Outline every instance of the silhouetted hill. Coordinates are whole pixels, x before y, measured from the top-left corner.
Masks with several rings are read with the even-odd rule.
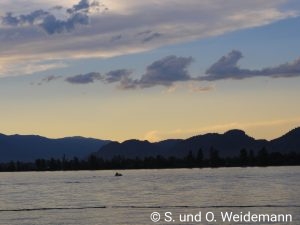
[[[147,141],[132,140],[121,143],[116,142],[110,143],[104,146],[96,153],[98,157],[109,159],[115,156],[121,156],[125,158],[134,158],[136,157],[143,158],[147,156],[151,156],[155,157],[159,155],[166,157],[174,156],[180,158],[187,156],[189,152],[192,152],[195,157],[199,149],[202,149],[204,156],[207,157],[211,148],[218,150],[221,157],[236,156],[240,155],[240,150],[244,148],[256,152],[265,147],[271,152],[277,152],[286,153],[290,151],[300,152],[300,128],[297,128],[279,138],[270,141],[264,140],[257,140],[247,135],[244,131],[235,129],[227,131],[224,134],[212,133],[205,134],[192,137],[185,140],[167,140],[155,143],[151,143]]]
[[[168,151],[168,150],[172,148],[176,145],[182,141],[182,139],[169,139],[165,140],[158,142],[153,143],[161,149],[164,149],[167,153]]]
[[[104,159],[110,159],[114,157],[115,156],[121,156],[125,158],[137,158],[135,157],[143,158],[151,156],[161,155],[165,155],[166,153],[166,149],[167,149],[175,145],[178,141],[179,140],[167,140],[160,142],[155,143],[151,143],[147,141],[133,140],[128,140],[121,143],[115,142],[108,143],[108,144],[102,147],[100,151],[98,151],[96,155]]]
[[[241,130],[231,130],[222,134],[214,133],[210,133],[202,135],[195,136],[187,139],[183,141],[177,145],[172,149],[170,151],[177,156],[182,157],[187,155],[191,150],[195,155],[201,147],[205,157],[208,155],[209,151],[212,147],[218,150],[220,155],[224,157],[230,156],[234,156],[238,155],[241,149],[244,148],[248,149],[257,150],[268,144],[267,140],[257,140],[245,134],[245,132]]]
[[[126,158],[137,158],[135,157],[143,158],[152,156],[155,157],[158,155],[169,155],[168,150],[173,147],[177,144],[183,140],[177,139],[169,139],[171,140],[166,140],[154,143],[150,143],[149,141],[131,140],[128,140],[121,143],[117,142],[111,142],[101,148],[96,154],[97,156],[102,158],[105,159],[110,159],[114,157],[115,156],[120,156]]]
[[[28,161],[33,161],[38,158],[50,159],[51,157],[56,158],[62,158],[64,154],[68,158],[75,156],[79,158],[87,157],[89,155],[93,152],[97,151],[102,145],[109,143],[106,141],[91,138],[77,137],[69,137],[57,139],[49,139],[44,137],[32,135],[6,135],[0,134],[0,162],[7,162],[11,160]]]
[[[268,146],[270,150],[275,151],[279,151],[285,153],[292,151],[299,152],[300,152],[300,127],[299,127],[292,130],[286,134],[278,138],[271,141],[270,142],[269,146]]]
[[[265,146],[269,152],[277,152],[286,153],[293,151],[300,153],[300,128],[295,128],[286,134],[280,137],[270,141],[264,140],[257,140],[249,136],[243,130],[232,130],[228,131],[223,134],[211,133],[195,136],[184,140],[176,139],[171,139],[153,143],[146,141],[134,140],[130,140],[120,143],[100,140],[91,138],[77,137],[71,137],[56,139],[51,139],[39,136],[29,135],[6,135],[0,134],[0,162],[7,162],[12,160],[17,161],[33,161],[38,158],[48,159],[52,157],[61,159],[64,154],[67,158],[75,157],[82,158],[89,156],[93,152],[99,157],[106,159],[110,159],[116,156],[121,156],[125,158],[143,158],[151,156],[155,157],[159,155],[166,157],[173,156],[181,158],[187,156],[190,150],[195,156],[200,148],[201,148],[205,157],[207,157],[211,148],[218,150],[221,157],[234,156],[238,156],[242,148],[256,152]]]

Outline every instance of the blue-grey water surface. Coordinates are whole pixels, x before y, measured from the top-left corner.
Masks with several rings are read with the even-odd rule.
[[[155,212],[161,213],[161,221],[155,224],[252,224],[250,223],[232,223],[222,222],[220,212],[279,214],[291,214],[295,225],[300,224],[300,167],[275,167],[257,168],[250,168],[187,169],[154,170],[129,170],[119,171],[124,175],[120,177],[113,176],[116,171],[25,172],[11,173],[0,173],[0,224],[10,225],[57,224],[87,225],[100,224],[107,225],[130,224],[154,224],[150,219],[150,213]],[[179,222],[179,216],[186,214],[196,214],[200,212],[204,217],[208,211],[215,215],[216,222],[208,223],[203,218],[201,222]],[[164,216],[165,212],[171,212],[174,221],[167,223]],[[280,222],[271,224],[289,224]]]

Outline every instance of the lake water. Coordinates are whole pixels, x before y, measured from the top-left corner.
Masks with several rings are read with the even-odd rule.
[[[267,214],[291,214],[293,223],[285,223],[279,222],[270,224],[300,224],[300,167],[268,167],[266,168],[234,168],[200,169],[145,170],[131,170],[119,171],[124,175],[120,177],[114,177],[115,171],[39,172],[0,173],[0,224],[11,225],[32,224],[71,224],[90,225],[99,224],[108,225],[129,224],[133,225],[138,224],[262,224],[264,223],[222,222],[221,212],[247,213],[256,214],[260,213]],[[201,213],[201,222],[180,222],[180,217],[189,214],[195,215]],[[153,223],[150,219],[151,212],[157,212],[161,214],[161,222]],[[166,212],[172,213],[172,222],[163,221],[170,218],[165,216]],[[211,218],[214,213],[216,222],[207,222],[205,217]]]

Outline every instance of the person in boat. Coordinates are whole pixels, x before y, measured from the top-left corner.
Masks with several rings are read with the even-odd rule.
[[[122,176],[122,174],[117,172],[116,171],[115,176]]]

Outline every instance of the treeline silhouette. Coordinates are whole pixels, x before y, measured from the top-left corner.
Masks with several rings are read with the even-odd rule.
[[[76,156],[72,159],[68,159],[64,156],[60,159],[37,159],[34,163],[28,162],[12,161],[8,163],[0,163],[0,172],[27,171],[58,171],[62,170],[66,171],[71,170],[95,170],[118,169],[152,169],[175,168],[198,168],[213,167],[211,168],[220,167],[248,167],[259,166],[263,167],[270,166],[293,166],[300,165],[300,153],[291,152],[286,154],[284,154],[277,152],[273,152],[269,153],[267,149],[263,148],[255,154],[252,150],[241,149],[239,156],[233,157],[220,157],[218,150],[212,147],[209,151],[209,155],[205,159],[202,149],[199,149],[196,154],[189,152],[185,157],[181,158],[171,157],[167,158],[160,156],[152,157],[129,159],[119,156],[114,157],[110,160],[105,160],[94,155],[90,155],[86,160],[79,160]]]

